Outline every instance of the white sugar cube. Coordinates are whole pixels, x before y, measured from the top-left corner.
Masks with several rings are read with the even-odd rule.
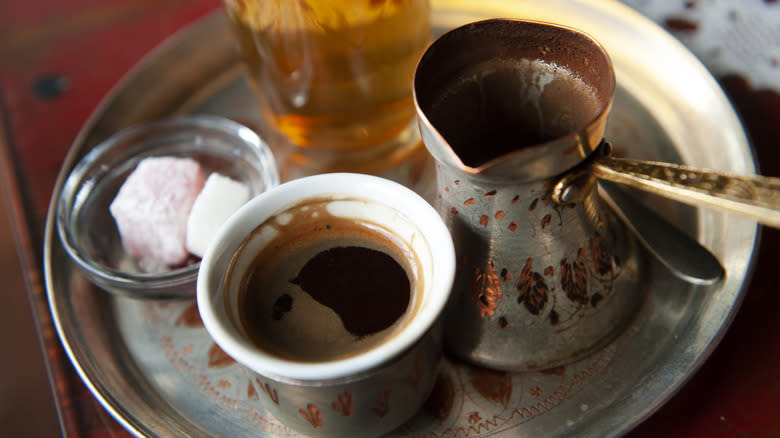
[[[202,257],[219,228],[233,213],[249,200],[250,194],[248,187],[223,175],[212,173],[207,179],[203,189],[194,202],[187,222],[186,247],[192,254]]]

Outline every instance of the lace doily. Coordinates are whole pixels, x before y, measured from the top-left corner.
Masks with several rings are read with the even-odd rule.
[[[756,88],[769,88],[780,90],[780,0],[685,0],[681,1],[659,0],[620,0],[625,4],[651,19],[669,31],[691,50],[716,77],[735,74],[745,77]]]

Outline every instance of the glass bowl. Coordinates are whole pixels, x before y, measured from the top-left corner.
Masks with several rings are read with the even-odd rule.
[[[176,117],[122,130],[90,150],[70,172],[60,193],[56,208],[56,226],[64,248],[79,267],[96,285],[109,292],[130,297],[159,299],[176,298],[194,298],[197,275],[200,264],[199,259],[194,259],[189,264],[158,273],[148,273],[140,271],[133,257],[124,251],[116,223],[109,211],[109,206],[124,181],[142,159],[157,156],[189,157],[197,161],[206,173],[218,172],[246,185],[253,197],[279,184],[278,171],[271,151],[262,139],[251,129],[230,120],[214,116],[199,115]]]

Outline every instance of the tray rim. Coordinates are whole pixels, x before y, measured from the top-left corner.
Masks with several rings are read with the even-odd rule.
[[[52,265],[51,255],[53,242],[58,242],[54,224],[53,207],[56,203],[60,189],[69,169],[73,167],[90,145],[86,144],[93,129],[105,115],[106,111],[128,85],[150,65],[179,41],[197,33],[198,29],[205,22],[223,14],[220,9],[193,22],[162,41],[148,53],[112,87],[95,108],[79,131],[65,158],[50,201],[45,226],[44,251],[44,272],[47,298],[57,334],[75,370],[92,394],[109,413],[128,431],[137,436],[145,436],[142,430],[146,429],[131,413],[127,419],[122,413],[126,412],[119,402],[110,394],[100,382],[95,382],[76,357],[72,346],[65,335],[55,303],[51,277]],[[686,375],[658,397],[654,405],[649,406],[618,432],[627,433],[659,409],[682,388],[707,360],[718,345],[730,326],[740,307],[756,266],[757,250],[760,240],[761,228],[756,224],[750,256],[745,265],[745,273],[734,301],[728,310],[723,322],[702,352],[690,366]],[[618,8],[621,14],[628,14],[631,19],[650,27],[658,26],[654,23],[627,6],[614,0],[574,0],[574,2],[596,9]],[[691,62],[699,65],[709,81],[715,81],[705,66],[678,41],[659,28],[674,45],[692,57]],[[743,128],[740,135],[750,157],[745,157],[754,171],[758,168],[755,153]],[[431,3],[448,3],[448,8],[455,9],[459,8],[477,10],[481,8],[463,0],[435,0]],[[730,102],[726,100],[732,112],[742,125]]]

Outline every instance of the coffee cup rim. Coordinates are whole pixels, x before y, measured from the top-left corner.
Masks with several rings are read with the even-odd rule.
[[[410,348],[421,339],[438,320],[449,298],[455,274],[455,251],[450,233],[436,210],[419,195],[407,187],[387,179],[370,175],[349,173],[331,173],[305,177],[287,182],[261,194],[251,200],[230,217],[221,228],[202,258],[196,289],[198,309],[205,328],[215,342],[227,354],[256,373],[279,380],[318,381],[347,378],[378,369]],[[230,260],[249,234],[268,218],[305,199],[332,195],[359,198],[383,204],[398,212],[410,223],[415,225],[425,239],[432,259],[431,280],[431,290],[440,292],[427,294],[414,318],[392,338],[365,352],[346,358],[322,362],[306,363],[289,360],[264,352],[253,345],[231,321],[227,311],[222,286]]]

